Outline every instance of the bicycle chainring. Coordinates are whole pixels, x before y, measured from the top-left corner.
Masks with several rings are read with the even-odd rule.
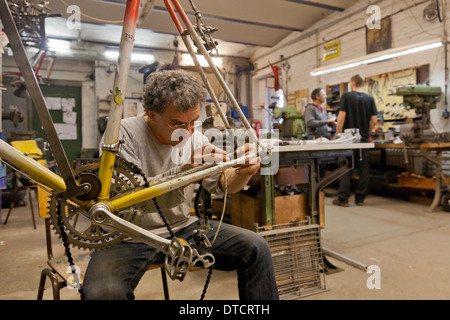
[[[106,248],[125,240],[127,236],[111,228],[100,226],[92,223],[87,212],[80,206],[71,201],[59,201],[54,193],[49,202],[49,208],[50,220],[57,234],[65,233],[70,244],[76,247],[91,250]],[[146,179],[141,170],[132,164],[122,159],[117,157],[114,168],[112,178],[110,199],[114,199],[129,193],[145,187],[147,183]],[[138,226],[145,211],[145,203],[141,203],[113,213],[123,219]],[[93,175],[98,176],[99,166],[99,161],[96,160],[80,166],[74,170],[74,176],[78,182],[84,177]],[[62,214],[63,231],[59,226],[57,217]]]

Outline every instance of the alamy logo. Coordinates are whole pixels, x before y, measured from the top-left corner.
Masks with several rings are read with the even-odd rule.
[[[70,275],[67,280],[66,282],[67,288],[72,289],[80,289],[81,287],[81,270],[78,266],[74,265],[71,265],[67,267],[66,273]]]
[[[381,270],[379,266],[375,265],[372,265],[368,267],[366,273],[371,274],[369,277],[366,282],[367,288],[370,290],[379,289],[377,290],[381,289]]]
[[[67,28],[70,30],[80,30],[81,28],[81,11],[79,6],[73,5],[71,5],[67,7],[66,13],[71,14],[68,18],[66,22]]]
[[[381,29],[381,10],[379,6],[375,5],[370,5],[367,9],[366,13],[371,15],[370,16],[367,20],[367,21],[366,25],[368,29]]]

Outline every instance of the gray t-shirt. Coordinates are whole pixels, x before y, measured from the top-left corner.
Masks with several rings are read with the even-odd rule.
[[[120,128],[119,139],[124,141],[119,150],[119,156],[138,166],[149,180],[156,180],[182,171],[182,164],[189,163],[193,150],[211,143],[202,133],[196,130],[183,146],[173,146],[160,143],[155,137],[141,114],[140,116],[123,119]],[[192,184],[156,197],[157,202],[174,233],[198,220],[196,216],[190,215],[192,198],[194,193],[194,185]],[[169,233],[155,207],[152,200],[145,201],[146,212],[139,226],[163,237],[168,237]],[[220,172],[202,180],[202,184],[210,193],[220,195],[224,193],[218,183]]]

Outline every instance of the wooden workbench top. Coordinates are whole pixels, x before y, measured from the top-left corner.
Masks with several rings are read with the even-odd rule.
[[[297,144],[282,146],[275,146],[272,152],[294,152],[323,151],[331,151],[344,150],[367,149],[374,148],[374,143],[318,143],[316,144]]]
[[[450,148],[450,142],[445,142],[443,143],[426,143],[414,146],[406,146],[406,148],[404,144],[375,144],[375,148],[378,149],[404,149],[402,148],[411,149],[441,149]]]

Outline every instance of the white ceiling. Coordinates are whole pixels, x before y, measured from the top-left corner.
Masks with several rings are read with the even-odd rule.
[[[258,47],[272,47],[292,32],[300,32],[307,29],[318,21],[337,11],[343,11],[359,0],[310,0],[306,1],[298,0],[193,0],[196,7],[202,14],[202,19],[205,25],[220,28],[212,36],[219,41],[218,51],[222,55],[249,58]],[[77,0],[76,2],[67,0],[49,0],[49,6],[53,13],[59,13],[64,18],[47,18],[46,25],[47,37],[78,40],[93,43],[115,45],[119,43],[121,31],[121,22],[123,18],[126,0]],[[136,37],[135,47],[140,48],[161,49],[174,50],[173,41],[178,33],[165,7],[163,0],[153,0],[154,6],[150,13],[139,21]],[[65,27],[66,18],[72,13],[66,13],[68,5],[74,3],[81,8],[82,30],[70,30]],[[194,24],[195,18],[189,0],[178,0]],[[184,51],[184,47],[180,42],[179,50]],[[141,5],[148,1],[141,0]]]

